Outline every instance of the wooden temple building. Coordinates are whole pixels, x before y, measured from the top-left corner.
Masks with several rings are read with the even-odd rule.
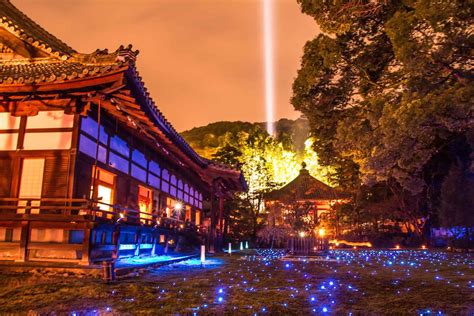
[[[122,46],[113,52],[98,50],[90,54],[79,53],[46,31],[6,0],[0,0],[0,260],[31,261],[64,261],[84,264],[130,256],[157,255],[174,249],[180,251],[204,242],[213,250],[219,237],[218,227],[222,227],[224,203],[237,191],[246,190],[246,184],[240,171],[202,158],[188,145],[161,113],[148,92],[136,68],[137,51]]]

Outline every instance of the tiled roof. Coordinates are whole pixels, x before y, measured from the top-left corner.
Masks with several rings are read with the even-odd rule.
[[[0,25],[23,40],[40,49],[50,54],[59,58],[66,59],[75,52],[72,48],[48,32],[24,14],[14,6],[13,6],[9,0],[0,0]]]
[[[87,64],[72,60],[63,61],[61,60],[53,60],[48,57],[43,59],[35,59],[34,61],[24,60],[0,61],[1,72],[0,73],[0,84],[4,85],[15,84],[35,84],[53,82],[60,82],[103,74],[120,68],[121,64],[117,62],[105,64]]]
[[[300,171],[299,175],[293,180],[280,189],[272,191],[265,195],[266,200],[294,200],[298,201],[305,200],[333,200],[338,199],[338,194],[336,190],[311,176],[303,164],[303,167]]]

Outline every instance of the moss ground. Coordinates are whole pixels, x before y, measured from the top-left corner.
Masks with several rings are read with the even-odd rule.
[[[9,313],[104,314],[158,314],[162,315],[179,314],[272,314],[276,315],[329,314],[346,315],[350,314],[393,315],[422,314],[474,315],[474,261],[472,255],[424,251],[408,251],[334,251],[331,255],[332,261],[282,261],[275,258],[278,254],[267,251],[258,256],[253,252],[214,257],[204,269],[195,260],[160,268],[140,276],[122,279],[110,284],[105,284],[99,279],[55,276],[44,276],[1,272],[0,277],[0,314]]]

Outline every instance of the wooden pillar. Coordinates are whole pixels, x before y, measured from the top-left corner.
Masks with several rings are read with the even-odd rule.
[[[210,212],[211,220],[209,234],[209,252],[211,253],[215,253],[216,227],[216,211],[214,205],[214,192],[213,188],[211,188],[210,201]]]
[[[223,234],[223,230],[224,214],[224,198],[220,197],[219,197],[218,201],[219,211],[219,229],[221,234]]]
[[[154,231],[152,235],[153,236],[152,241],[153,243],[151,252],[151,256],[155,256],[156,255],[156,251],[157,241],[159,241],[159,234],[157,234],[157,231]]]
[[[18,259],[15,261],[22,262],[28,261],[28,246],[30,235],[30,225],[29,221],[22,221],[21,224],[21,232],[20,247],[20,251]]]
[[[142,236],[142,232],[140,228],[138,228],[136,232],[136,243],[135,241],[136,246],[134,254],[134,256],[139,256],[140,254],[140,248]]]
[[[74,115],[73,134],[72,132],[71,148],[68,154],[69,159],[67,189],[67,197],[72,198],[74,194],[75,184],[74,186],[75,173],[76,165],[77,151],[79,139],[79,134],[80,116],[77,114]]]
[[[119,257],[120,243],[120,236],[121,232],[120,225],[115,225],[114,228],[112,239],[113,243],[115,247],[113,248],[115,248],[112,254],[112,260],[116,261]]]
[[[169,233],[166,233],[165,236],[165,241],[164,254],[167,254],[168,253],[169,237]]]
[[[80,263],[80,264],[85,265],[89,265],[90,263],[91,240],[91,229],[89,228],[85,228],[84,231],[83,243],[82,248],[82,257]]]

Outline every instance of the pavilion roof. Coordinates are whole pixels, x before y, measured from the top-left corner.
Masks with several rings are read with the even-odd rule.
[[[207,174],[224,179],[227,184],[235,190],[245,190],[246,185],[239,170],[218,165],[198,155],[166,119],[153,100],[136,68],[135,62],[139,50],[132,50],[131,44],[127,47],[121,46],[113,52],[106,50],[97,50],[90,54],[79,53],[49,33],[29,18],[7,0],[0,0],[0,108],[10,107],[12,102],[33,102],[33,98],[54,98],[67,94],[81,98],[82,102],[102,103],[102,108],[127,126],[148,137],[156,145],[158,150],[184,166],[183,161],[205,178]]]
[[[343,194],[338,193],[335,189],[329,186],[312,176],[306,168],[305,162],[297,177],[281,188],[270,192],[265,195],[265,199],[268,201],[273,201],[277,200],[282,201],[300,201],[309,200],[313,201],[320,200],[334,200],[342,198]]]

